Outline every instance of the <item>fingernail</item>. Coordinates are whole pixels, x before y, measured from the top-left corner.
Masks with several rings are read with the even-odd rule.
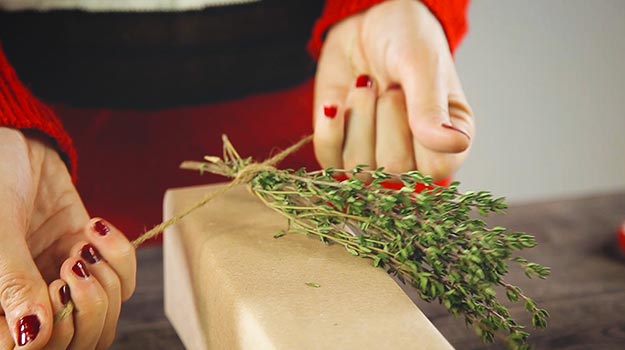
[[[371,78],[367,75],[364,74],[357,77],[355,86],[358,88],[362,88],[365,87],[369,88],[371,87],[373,82],[372,82]]]
[[[22,317],[18,322],[18,346],[23,346],[32,341],[36,338],[40,329],[40,323],[39,319],[37,315],[32,314]]]
[[[60,300],[63,305],[67,305],[71,298],[71,295],[70,290],[68,285],[63,285],[59,290]]]
[[[82,248],[80,253],[82,258],[86,261],[91,264],[94,264],[101,260],[102,260],[102,258],[98,251],[94,246],[90,244],[85,244]]]
[[[110,232],[110,228],[102,221],[104,220],[99,220],[95,222],[94,227],[95,231],[102,236],[103,236],[107,235]]]
[[[90,275],[84,263],[80,260],[79,260],[73,265],[72,270],[77,277],[85,279],[88,278]]]
[[[324,115],[329,118],[331,119],[335,118],[335,117],[337,113],[337,107],[338,106],[334,105],[323,106],[324,110]]]
[[[441,123],[442,127],[452,130],[456,131],[464,135],[470,140],[471,140],[471,138],[469,134],[463,130],[460,129],[456,127],[449,123]]]

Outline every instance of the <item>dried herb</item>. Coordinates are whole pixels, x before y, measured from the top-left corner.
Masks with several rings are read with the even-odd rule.
[[[476,212],[483,216],[493,213],[502,213],[507,207],[503,198],[495,198],[486,191],[460,193],[456,181],[448,187],[436,187],[431,178],[416,171],[399,174],[387,174],[383,168],[368,171],[364,165],[351,169],[327,169],[316,171],[276,169],[266,163],[253,163],[251,158],[241,158],[230,142],[224,137],[224,157],[206,157],[206,162],[185,162],[182,167],[224,175],[249,184],[253,193],[268,206],[287,218],[289,225],[287,232],[297,232],[313,236],[325,243],[342,245],[348,253],[372,260],[373,265],[384,269],[404,283],[412,285],[426,302],[437,301],[453,314],[464,317],[467,325],[472,325],[484,342],[493,342],[496,336],[510,349],[528,349],[528,335],[524,325],[517,323],[499,299],[495,288],[501,288],[511,302],[523,302],[526,310],[532,315],[532,325],[537,328],[545,328],[549,314],[519,288],[506,282],[503,278],[508,272],[510,263],[521,265],[528,277],[546,278],[550,269],[516,255],[518,251],[536,246],[536,239],[528,234],[510,231],[502,227],[488,227],[484,221],[471,213]],[[388,180],[401,181],[401,189],[391,189],[383,185]],[[347,180],[339,181],[334,177],[339,174],[351,175]],[[418,184],[427,188],[419,193],[413,191]],[[284,232],[273,237],[281,237]]]

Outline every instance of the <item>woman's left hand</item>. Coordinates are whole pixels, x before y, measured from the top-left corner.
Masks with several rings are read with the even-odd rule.
[[[382,3],[338,23],[329,30],[319,59],[315,85],[314,122],[314,140],[316,157],[323,167],[350,168],[364,163],[372,168],[385,167],[387,172],[398,173],[416,169],[438,180],[451,176],[466,159],[474,133],[474,119],[459,80],[443,29],[432,13],[419,1],[392,0]]]

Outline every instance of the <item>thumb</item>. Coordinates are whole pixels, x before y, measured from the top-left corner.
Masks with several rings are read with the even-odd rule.
[[[22,349],[42,349],[47,342],[51,334],[53,320],[52,311],[46,285],[33,260],[26,242],[16,230],[2,223],[0,229],[0,314],[4,313],[9,331],[17,345]]]
[[[466,124],[458,122],[457,118],[450,118],[450,104],[447,74],[446,63],[439,58],[425,59],[419,60],[411,60],[400,66],[398,79],[404,91],[410,127],[415,140],[432,151],[444,153],[457,153],[462,152],[469,148],[471,141],[471,130],[466,130]]]

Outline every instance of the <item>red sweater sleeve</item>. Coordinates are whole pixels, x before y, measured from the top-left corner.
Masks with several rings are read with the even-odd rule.
[[[52,110],[32,95],[28,89],[20,82],[15,71],[11,66],[5,56],[1,46],[0,47],[0,126],[9,127],[20,129],[27,129],[40,131],[51,138],[55,147],[60,151],[61,156],[68,166],[74,180],[76,175],[76,153],[71,140]]]
[[[315,24],[311,39],[308,44],[309,51],[316,60],[319,57],[325,33],[332,25],[351,15],[364,10],[385,0],[327,0],[321,15]],[[451,52],[454,52],[467,30],[467,24],[466,15],[469,0],[421,0],[437,18],[445,31]]]

